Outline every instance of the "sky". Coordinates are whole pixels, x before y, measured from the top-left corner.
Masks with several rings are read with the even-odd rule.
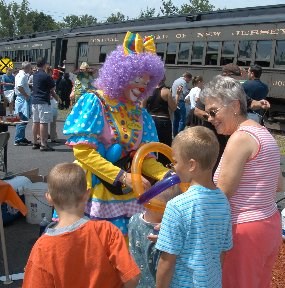
[[[65,16],[73,14],[78,16],[86,14],[94,16],[99,21],[104,21],[113,13],[121,12],[121,13],[130,18],[134,18],[138,16],[141,10],[145,10],[147,7],[156,9],[156,12],[160,12],[161,0],[88,0],[51,0],[47,1],[37,0],[29,0],[31,10],[36,10],[52,16],[57,21],[62,20]],[[285,4],[285,1],[267,0],[240,0],[236,1],[214,0],[209,0],[210,4],[214,5],[216,9],[219,8],[223,9],[224,8],[230,9],[235,8],[240,8],[258,6],[262,6],[280,4]],[[175,5],[179,7],[183,4],[190,2],[187,0],[171,0]],[[14,2],[21,3],[23,0],[13,0]],[[6,3],[13,2],[9,0],[6,0]]]

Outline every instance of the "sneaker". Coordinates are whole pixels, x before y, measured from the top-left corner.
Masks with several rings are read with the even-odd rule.
[[[42,152],[46,151],[45,152],[51,151],[55,151],[53,148],[47,145],[48,146],[40,146],[40,151],[44,151]]]
[[[26,142],[20,141],[15,141],[14,144],[14,146],[27,146],[28,144]]]
[[[38,149],[40,149],[41,145],[38,143],[34,143],[32,146],[32,148],[33,150]]]
[[[27,145],[31,145],[32,143],[32,141],[30,141],[25,138],[21,141],[24,143],[27,143]]]

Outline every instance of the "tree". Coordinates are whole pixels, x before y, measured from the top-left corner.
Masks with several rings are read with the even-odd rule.
[[[141,10],[139,15],[138,18],[139,19],[154,17],[155,15],[155,8],[151,8],[147,7],[146,10]]]
[[[85,14],[85,15],[78,16],[76,15],[69,15],[64,18],[62,23],[59,24],[61,25],[59,26],[72,28],[82,26],[89,26],[97,23],[97,19],[94,17],[90,15]]]
[[[117,12],[117,14],[112,13],[107,19],[106,22],[120,22],[128,20],[128,17],[124,17],[126,16],[124,15],[120,12]]]
[[[23,0],[20,5],[13,1],[8,4],[3,0],[0,0],[0,37],[12,37],[16,35],[20,35],[30,33],[32,32],[32,24],[31,19],[26,16],[30,13],[29,7],[29,3],[27,0]]]
[[[43,13],[44,12],[32,11],[28,13],[28,19],[29,17],[32,21],[32,28],[33,32],[37,32],[53,30],[61,28],[59,26],[51,16]]]
[[[166,16],[178,14],[179,10],[178,7],[177,7],[173,4],[172,0],[162,0],[162,6],[160,8],[161,13],[162,11],[162,15]]]
[[[179,10],[179,14],[187,14],[192,13],[203,12],[214,11],[212,10],[216,7],[215,6],[210,4],[208,0],[189,0],[190,4],[182,4],[181,8]]]

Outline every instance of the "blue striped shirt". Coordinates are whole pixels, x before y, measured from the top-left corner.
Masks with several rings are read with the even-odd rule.
[[[163,218],[161,228],[156,246],[157,249],[173,255],[177,255],[175,269],[171,284],[171,287],[199,287],[208,288],[213,287],[218,288],[222,287],[222,275],[220,259],[221,252],[231,249],[232,245],[232,230],[229,201],[220,189],[212,190],[196,185],[189,188],[188,191],[176,197],[168,202]]]

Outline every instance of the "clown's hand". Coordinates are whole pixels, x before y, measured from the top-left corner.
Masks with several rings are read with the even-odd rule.
[[[131,173],[124,172],[122,176],[121,176],[119,180],[122,184],[131,188],[133,188],[132,181]],[[149,189],[150,189],[151,185],[149,181],[145,178],[142,176],[141,175],[142,179],[142,184],[145,192],[146,191]]]

